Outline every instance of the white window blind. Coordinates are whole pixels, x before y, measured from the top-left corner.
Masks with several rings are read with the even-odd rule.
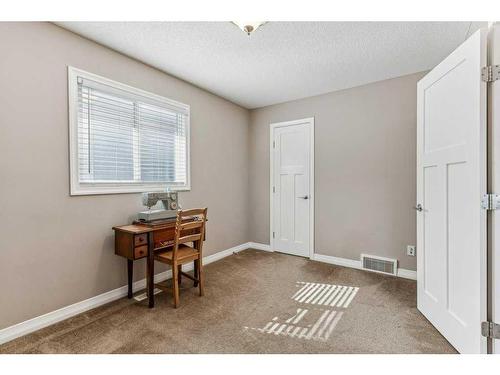
[[[137,191],[162,190],[167,187],[175,189],[189,189],[189,107],[109,80],[75,71],[71,78],[76,80],[76,117],[77,168],[78,190],[99,193]]]

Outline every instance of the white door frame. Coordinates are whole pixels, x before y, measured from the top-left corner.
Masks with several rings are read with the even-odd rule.
[[[314,117],[301,119],[270,124],[270,184],[269,188],[270,194],[270,242],[271,250],[274,250],[274,241],[273,237],[274,225],[274,196],[273,192],[274,172],[274,154],[273,150],[274,130],[279,127],[284,127],[302,124],[308,124],[310,132],[310,175],[309,179],[310,183],[309,189],[310,205],[310,222],[309,259],[314,259],[314,197],[315,199],[314,182]]]
[[[500,190],[500,81],[494,81],[488,85],[488,109],[489,113],[488,117],[488,138],[489,158],[488,162],[489,173],[488,192],[498,194]],[[496,323],[500,323],[500,214],[500,210],[493,210],[488,214],[489,246],[489,272],[490,272],[488,297],[489,303],[488,310],[488,319]],[[495,65],[500,64],[500,23],[494,23],[489,30],[488,65]],[[500,354],[500,339],[491,339],[491,351],[496,354]]]

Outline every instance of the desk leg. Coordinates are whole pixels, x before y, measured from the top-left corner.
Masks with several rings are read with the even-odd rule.
[[[195,260],[194,262],[193,260],[194,266],[194,278],[198,280],[199,278],[199,269],[197,260]],[[198,281],[194,281],[194,287],[197,287],[198,285]]]
[[[195,277],[196,281],[194,281],[194,287],[198,287],[199,283],[199,274],[200,276],[199,269],[199,264],[197,260],[195,260],[193,261],[194,271],[194,279]],[[193,244],[196,249],[199,249],[199,245],[200,245],[199,241],[195,241]]]
[[[148,246],[147,269],[147,292],[148,296],[149,308],[154,308],[154,243],[153,232],[148,232]]]
[[[127,259],[127,264],[128,282],[128,298],[131,299],[133,295],[132,294],[133,273],[133,260],[129,259]]]

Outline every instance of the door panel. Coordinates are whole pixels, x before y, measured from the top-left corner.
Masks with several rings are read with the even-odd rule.
[[[430,86],[426,88],[425,97],[425,113],[426,117],[425,126],[425,149],[426,153],[459,145],[465,143],[465,134],[466,120],[471,120],[472,112],[468,111],[467,103],[468,97],[465,95],[449,95],[449,93],[460,91],[462,83],[461,78],[468,73],[467,70],[469,67],[465,60],[461,60],[457,65],[452,67]],[[450,124],[453,124],[453,131],[450,131]]]
[[[462,261],[463,255],[467,253],[469,249],[474,248],[468,233],[468,191],[466,185],[462,183],[468,179],[467,163],[451,163],[447,167],[448,225],[448,245],[447,262],[446,266],[449,273],[448,278],[449,291],[447,300],[448,310],[461,325],[466,326],[466,322],[473,321],[472,309],[468,309],[469,301],[462,296],[469,296],[474,295],[473,287],[472,283],[462,276],[467,274],[469,265]]]
[[[483,29],[473,35],[418,83],[417,125],[417,202],[422,204],[423,210],[417,213],[418,278],[417,283],[418,308],[458,351],[466,353],[485,352],[485,341],[480,334],[480,324],[486,314],[486,216],[480,205],[481,196],[486,192],[486,85],[481,80],[481,67],[485,65],[486,53],[486,36]]]
[[[425,219],[424,223],[425,227],[425,236],[424,238],[425,244],[422,249],[421,254],[424,261],[423,275],[424,287],[425,293],[436,302],[442,299],[444,294],[443,285],[439,283],[440,273],[443,268],[444,250],[444,246],[440,232],[443,229],[438,227],[442,220],[441,216],[443,211],[441,197],[439,191],[436,187],[440,185],[439,178],[440,178],[439,171],[437,166],[429,166],[424,169],[424,185],[425,193],[423,201]]]
[[[272,137],[274,145],[272,156],[273,169],[272,181],[275,190],[272,194],[273,206],[272,221],[273,233],[272,244],[274,250],[301,256],[310,256],[310,227],[311,219],[310,214],[311,194],[310,187],[311,177],[310,168],[311,156],[310,143],[311,123],[307,120],[290,123],[276,124],[272,129]]]

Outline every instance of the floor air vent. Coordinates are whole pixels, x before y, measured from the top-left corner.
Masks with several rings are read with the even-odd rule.
[[[372,271],[377,272],[394,275],[397,275],[397,260],[395,259],[385,258],[371,255],[361,254],[361,258],[362,268]]]

